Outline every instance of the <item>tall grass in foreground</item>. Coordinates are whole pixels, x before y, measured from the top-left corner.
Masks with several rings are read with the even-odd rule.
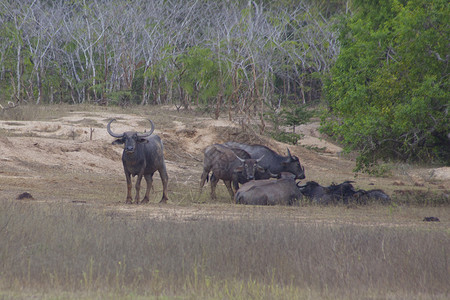
[[[28,291],[72,293],[78,297],[92,292],[100,298],[123,296],[153,296],[190,298],[277,299],[328,298],[353,298],[387,296],[394,299],[421,294],[425,298],[448,297],[450,286],[449,261],[450,232],[428,231],[400,228],[380,228],[353,226],[305,225],[268,215],[265,220],[215,221],[198,219],[187,223],[107,216],[102,213],[95,213],[87,206],[21,203],[16,201],[1,201],[0,209],[0,291]]]

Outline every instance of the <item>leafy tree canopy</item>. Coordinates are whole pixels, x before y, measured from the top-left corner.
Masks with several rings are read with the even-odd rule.
[[[450,163],[449,79],[448,66],[450,57],[449,2],[445,0],[413,0],[409,1],[391,0],[376,0],[366,1],[360,0],[355,3],[357,9],[355,14],[344,21],[340,30],[341,51],[336,63],[332,69],[330,78],[325,85],[326,98],[329,103],[330,111],[322,120],[322,130],[344,141],[347,150],[358,150],[360,154],[357,163],[357,170],[370,171],[379,159],[423,160],[428,161],[443,160],[446,164]]]

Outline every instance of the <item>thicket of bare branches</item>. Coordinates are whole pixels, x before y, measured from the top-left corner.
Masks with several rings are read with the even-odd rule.
[[[181,108],[194,104],[203,104],[215,109],[216,115],[226,107],[230,113],[256,111],[262,114],[265,104],[275,107],[288,100],[306,103],[320,97],[321,75],[329,69],[338,53],[337,34],[333,28],[333,18],[323,16],[318,7],[304,2],[282,6],[253,1],[229,1],[173,0],[136,1],[98,0],[57,1],[27,0],[18,1],[0,0],[0,86],[3,92],[0,101],[47,103],[76,103],[91,102],[123,104],[131,103],[150,104],[174,104]]]

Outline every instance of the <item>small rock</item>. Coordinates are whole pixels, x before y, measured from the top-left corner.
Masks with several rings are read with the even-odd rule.
[[[29,193],[27,192],[25,192],[23,193],[19,195],[18,195],[16,199],[18,200],[29,199],[34,199],[33,196]]]
[[[405,185],[404,182],[400,181],[394,181],[393,185],[396,186],[404,186]]]
[[[439,218],[435,217],[426,217],[422,220],[424,221],[429,222],[440,222]]]

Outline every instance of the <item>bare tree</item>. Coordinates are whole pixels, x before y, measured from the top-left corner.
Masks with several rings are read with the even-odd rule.
[[[33,98],[33,87],[34,77],[36,77],[37,90],[38,92],[36,100],[36,104],[40,103],[43,94],[42,85],[42,77],[45,71],[45,62],[44,60],[53,42],[55,37],[62,27],[56,23],[55,23],[48,11],[44,10],[37,2],[30,14],[30,21],[26,25],[26,30],[24,30],[24,41],[29,51],[29,59],[33,67],[32,72],[28,79],[30,88],[29,99]]]
[[[23,47],[22,34],[24,27],[29,20],[33,7],[37,0],[34,0],[30,3],[24,3],[18,6],[14,3],[4,2],[0,3],[3,7],[4,11],[12,22],[13,28],[11,25],[5,28],[10,31],[10,36],[12,36],[16,46],[16,80],[15,91],[13,95],[16,102],[20,102],[23,100],[22,95],[22,80],[23,82],[22,73],[23,58],[22,51]]]
[[[95,88],[96,84],[96,64],[94,54],[94,48],[101,39],[105,31],[102,13],[96,1],[88,2],[86,0],[82,0],[81,6],[82,12],[81,14],[66,14],[66,18],[64,18],[64,25],[67,33],[76,44],[79,51],[74,51],[76,59],[81,69],[83,79],[91,80],[95,101],[97,97]],[[85,86],[85,93],[88,97],[89,102],[89,93],[86,93],[87,86]],[[75,68],[75,60],[72,60],[73,65]],[[81,51],[82,57],[79,56]]]
[[[288,6],[277,5],[269,2],[245,1],[156,0],[152,1],[85,0],[59,1],[21,0],[21,5],[16,5],[10,1],[0,1],[0,24],[2,24],[0,48],[6,50],[0,53],[0,77],[13,81],[13,98],[20,102],[28,94],[30,99],[35,97],[35,103],[40,103],[45,92],[52,103],[54,93],[59,93],[61,101],[66,101],[69,94],[73,103],[104,100],[115,93],[139,92],[140,104],[174,103],[187,109],[192,101],[199,103],[199,95],[214,84],[216,96],[207,99],[210,106],[214,106],[214,117],[218,118],[225,107],[228,111],[228,117],[241,119],[245,124],[259,119],[261,132],[265,127],[263,115],[265,105],[278,106],[288,99],[306,103],[314,98],[312,90],[320,92],[314,74],[328,71],[339,51],[339,45],[331,22],[301,1]],[[209,50],[217,67],[213,78],[204,81],[198,72],[199,78],[192,78],[192,73],[187,76],[186,58],[194,47]],[[14,68],[10,67],[14,60]]]

